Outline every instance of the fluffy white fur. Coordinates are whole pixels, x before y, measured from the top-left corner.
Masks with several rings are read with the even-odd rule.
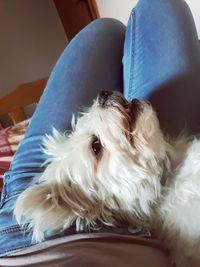
[[[102,107],[96,99],[90,109],[78,118],[77,123],[73,123],[73,130],[69,135],[61,134],[54,130],[52,136],[47,136],[44,141],[45,152],[49,157],[46,168],[43,174],[37,178],[37,183],[24,191],[19,197],[15,206],[14,213],[19,223],[23,224],[29,222],[33,230],[33,240],[42,241],[45,232],[52,233],[63,230],[75,222],[79,224],[81,218],[85,218],[89,227],[94,225],[97,220],[109,225],[117,226],[121,218],[134,225],[136,220],[142,223],[149,223],[151,227],[155,229],[171,251],[178,266],[196,267],[200,265],[200,141],[196,140],[191,141],[182,138],[171,144],[165,139],[160,127],[156,114],[149,103],[141,102],[135,121],[131,121],[130,104],[123,106],[120,102],[110,101],[110,105]],[[97,137],[102,146],[101,152],[96,155],[92,149],[93,139]],[[160,183],[166,180],[165,185]]]

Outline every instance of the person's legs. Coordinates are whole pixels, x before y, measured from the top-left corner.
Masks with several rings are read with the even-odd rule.
[[[80,107],[91,104],[92,99],[96,97],[99,91],[103,89],[110,90],[122,90],[123,81],[122,60],[125,29],[124,24],[112,19],[104,19],[94,21],[79,33],[71,42],[60,57],[50,77],[43,95],[37,108],[25,137],[16,153],[10,169],[5,176],[5,180],[0,212],[0,254],[1,256],[13,251],[30,245],[32,235],[21,231],[12,214],[13,206],[19,193],[29,186],[32,177],[36,175],[42,171],[41,164],[45,161],[45,157],[42,151],[41,146],[42,139],[45,134],[52,134],[52,126],[61,131],[70,130],[71,126],[70,124],[72,114],[77,112]]]
[[[130,99],[134,98],[147,99],[151,102],[157,111],[162,126],[168,133],[177,133],[186,128],[192,133],[199,132],[200,120],[199,104],[200,96],[200,47],[193,19],[190,11],[186,3],[182,0],[139,0],[139,2],[133,10],[128,23],[126,34],[124,53],[124,93],[126,98]]]

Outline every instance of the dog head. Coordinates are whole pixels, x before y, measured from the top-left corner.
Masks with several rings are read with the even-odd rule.
[[[117,221],[121,219],[131,222],[136,218],[143,219],[150,216],[151,207],[160,195],[161,187],[160,182],[167,157],[168,145],[165,141],[156,115],[150,104],[139,100],[127,101],[118,92],[103,91],[94,102],[91,108],[82,113],[76,123],[72,123],[73,130],[69,135],[61,134],[54,130],[52,136],[47,136],[44,141],[45,151],[49,158],[46,170],[38,179],[38,184],[28,188],[19,196],[15,209],[15,214],[19,222],[30,221],[33,230],[34,238],[38,241],[42,240],[45,231],[61,230],[71,225],[74,221],[79,222],[80,218],[84,218],[89,225],[94,224],[97,220],[108,224],[117,225]]]

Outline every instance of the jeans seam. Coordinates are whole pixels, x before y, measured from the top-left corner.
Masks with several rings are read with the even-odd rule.
[[[134,28],[136,28],[136,27],[135,23],[136,23],[136,15],[135,8],[134,8],[131,14],[131,42],[130,46],[131,54],[130,52],[131,56],[130,70],[130,77],[128,93],[128,99],[131,100],[131,98],[132,94],[131,94],[133,86],[135,64],[135,42],[136,36],[135,38],[136,33],[136,29],[133,31],[133,26],[134,24],[135,26]]]
[[[22,232],[22,231],[27,233],[31,232],[28,228],[28,224],[27,224],[23,226],[23,230],[19,225],[13,225],[6,228],[2,230],[0,230],[0,236],[4,234],[7,234],[15,232]]]
[[[1,194],[0,209],[4,206],[5,201],[7,193],[6,195],[6,179],[4,174],[3,179],[3,188]]]
[[[6,228],[0,231],[0,237],[11,234],[15,232],[21,233],[24,232],[24,234],[28,235],[32,232],[31,231],[28,227],[28,224],[25,224],[22,229],[19,225],[15,224],[16,225],[9,226]],[[23,245],[19,246],[16,247],[18,248],[11,248],[3,250],[3,248],[1,252],[0,253],[0,258],[5,256],[9,256],[6,254],[10,253],[13,253],[22,249],[26,249],[24,248],[29,247],[35,244],[31,244],[29,241],[25,241],[24,239]]]
[[[6,189],[4,190],[2,190],[2,196],[0,205],[0,209],[4,207],[2,206],[6,205],[4,204],[14,198],[16,198],[21,192],[22,191],[17,191],[10,195],[7,195],[6,193]]]

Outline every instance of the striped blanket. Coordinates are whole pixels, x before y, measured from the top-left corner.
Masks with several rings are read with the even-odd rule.
[[[20,123],[10,127],[3,129],[0,130],[0,193],[3,185],[3,176],[4,172],[8,170],[14,154],[20,142],[23,138],[25,133],[28,126],[28,120],[27,120]]]

